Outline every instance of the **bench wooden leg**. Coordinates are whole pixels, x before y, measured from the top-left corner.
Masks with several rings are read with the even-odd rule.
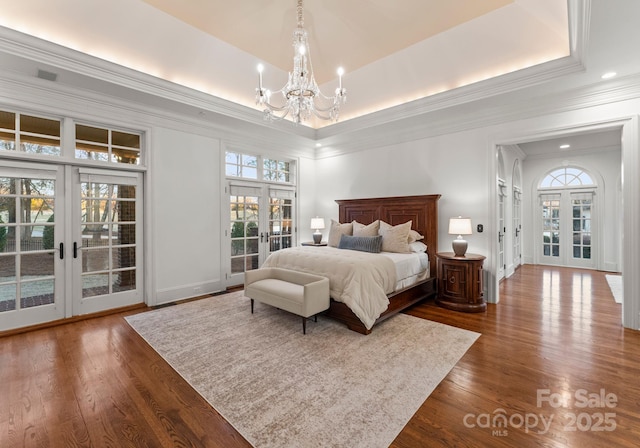
[[[304,317],[302,317],[303,330],[303,334],[306,334],[306,320],[308,320]]]
[[[254,299],[250,299],[251,303],[251,312],[253,315],[254,311]]]

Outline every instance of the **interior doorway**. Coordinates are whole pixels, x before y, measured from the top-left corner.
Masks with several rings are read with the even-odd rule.
[[[548,130],[522,137],[511,139],[493,147],[496,154],[506,146],[515,146],[522,152],[524,164],[535,163],[552,156],[562,160],[573,160],[578,154],[609,157],[613,152],[618,151],[618,160],[615,175],[606,174],[606,182],[609,187],[606,197],[600,195],[597,199],[605,210],[605,216],[611,216],[612,222],[600,223],[604,241],[600,244],[603,249],[600,270],[623,273],[625,297],[634,297],[640,289],[640,281],[632,277],[624,276],[624,272],[633,269],[640,269],[639,263],[623,247],[635,247],[640,243],[634,234],[640,220],[640,206],[635,205],[638,199],[640,183],[633,174],[640,166],[640,157],[637,153],[638,147],[638,118],[634,116],[627,119],[594,125],[574,128],[569,133],[566,129],[557,132]],[[521,199],[522,215],[522,255],[521,260],[522,264],[534,263],[533,250],[533,235],[527,231],[527,224],[532,222],[531,201],[536,201],[530,173],[523,168]],[[495,275],[493,283],[488,291],[488,296],[495,302],[499,302],[499,291],[497,274],[500,270],[499,261],[500,248],[496,231],[492,237],[492,263]],[[623,303],[622,318],[624,327],[637,329],[640,325],[640,305],[637,299],[631,303]],[[550,148],[551,143],[558,144],[553,151],[549,149],[550,154],[534,154],[535,149],[542,141]],[[499,224],[498,207],[497,183],[495,183],[494,207],[494,226]],[[583,147],[579,144],[566,143],[566,141],[589,141],[589,147]],[[494,176],[492,182],[496,182],[498,171],[497,162],[493,170]],[[599,139],[609,139],[610,144],[598,145]],[[626,173],[625,181],[620,189],[622,175]],[[563,145],[568,144],[572,146],[560,148],[561,139]],[[626,205],[622,207],[623,197]]]

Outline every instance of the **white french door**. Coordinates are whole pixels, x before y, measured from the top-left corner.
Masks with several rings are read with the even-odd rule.
[[[117,173],[84,170],[76,167],[2,161],[0,176],[0,331],[42,323],[76,315],[104,310],[142,302],[142,174]]]
[[[73,241],[70,248],[73,262],[73,314],[77,315],[96,312],[143,302],[142,285],[142,263],[143,255],[142,232],[142,175],[138,173],[116,172],[105,170],[91,170],[79,168],[73,175],[77,182],[73,182]]]
[[[521,257],[522,226],[521,223],[521,194],[520,189],[514,188],[513,193],[513,205],[512,214],[514,234],[513,235],[513,266],[515,270],[522,262]]]
[[[64,280],[65,253],[64,242],[64,217],[66,213],[66,205],[63,198],[64,168],[35,164],[4,163],[0,170],[0,331],[63,318],[65,314],[64,294],[65,290]]]
[[[228,230],[225,234],[228,248],[228,271],[225,284],[230,285],[235,285],[244,283],[244,273],[260,267],[268,255],[275,251],[293,246],[295,242],[294,210],[295,202],[295,189],[260,182],[254,183],[233,182],[227,184],[229,211]]]
[[[597,264],[596,253],[598,232],[596,226],[595,204],[593,191],[580,191],[562,190],[562,191],[540,194],[541,220],[541,240],[538,244],[540,263],[545,264],[595,269]]]
[[[506,186],[503,180],[499,180],[498,185],[498,257],[499,263],[497,275],[497,279],[499,280],[505,277],[505,270],[506,266],[505,257],[505,236],[506,232],[505,215],[505,199],[506,195],[505,192]]]

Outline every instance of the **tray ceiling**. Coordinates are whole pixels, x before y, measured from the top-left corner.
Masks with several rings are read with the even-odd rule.
[[[561,58],[570,55],[567,2],[563,0],[407,0],[390,2],[385,0],[307,0],[304,5],[305,26],[309,32],[313,67],[322,90],[332,92],[337,84],[335,70],[339,65],[345,68],[344,84],[349,95],[340,122]],[[258,63],[265,63],[265,87],[276,90],[284,85],[292,59],[291,36],[296,24],[296,0],[247,1],[203,0],[178,1],[166,0],[113,0],[96,4],[82,0],[66,0],[62,2],[43,2],[39,0],[22,0],[18,2],[4,2],[0,25],[184,86],[254,109]],[[306,123],[313,128],[322,127],[329,123]]]

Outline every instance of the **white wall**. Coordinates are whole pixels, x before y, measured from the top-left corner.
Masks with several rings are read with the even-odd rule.
[[[317,171],[315,160],[307,157],[300,157],[298,160],[298,211],[297,215],[298,219],[298,243],[305,241],[312,241],[312,235],[313,231],[310,227],[311,218],[318,216],[325,218],[325,223],[327,228],[323,233],[323,239],[327,239],[329,222],[327,218],[318,207],[316,191],[317,177],[316,171]]]
[[[222,289],[220,281],[221,270],[220,249],[221,239],[220,174],[221,170],[220,141],[216,139],[163,128],[155,128],[152,135],[150,182],[153,237],[153,256],[156,291],[155,304],[176,300]]]
[[[468,252],[488,255],[488,240],[475,232],[477,224],[483,224],[487,230],[489,221],[488,197],[489,193],[490,161],[487,155],[486,130],[472,130],[454,134],[438,136],[393,146],[389,146],[323,159],[317,160],[318,192],[318,206],[326,217],[338,219],[338,208],[335,199],[433,194],[442,194],[439,204],[439,251],[451,251],[451,242],[455,237],[447,234],[449,218],[460,215],[471,217],[474,234],[464,238],[469,242]]]

